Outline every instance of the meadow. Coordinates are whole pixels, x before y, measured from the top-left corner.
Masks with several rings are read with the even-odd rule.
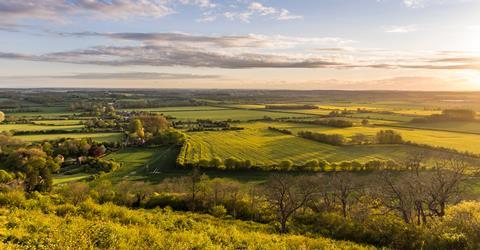
[[[77,125],[81,124],[82,120],[72,120],[68,119],[70,120],[41,120],[33,121],[34,124],[43,125],[47,125],[64,126],[73,125]]]
[[[214,110],[192,111],[176,111],[162,112],[164,115],[173,117],[178,120],[185,120],[208,119],[221,121],[230,119],[244,121],[262,119],[265,117],[275,118],[294,117],[311,117],[307,114],[298,114],[286,112],[274,112],[258,110],[247,110],[239,109],[225,110],[221,109],[219,110]]]
[[[45,121],[37,121],[37,124],[0,124],[0,132],[5,131],[34,131],[55,130],[78,130],[84,128],[84,125],[75,124],[64,123],[60,124],[61,123],[57,123],[57,125],[41,125],[47,123],[42,123]],[[58,124],[62,125],[60,127]]]
[[[423,129],[413,128],[400,128],[380,125],[378,126],[358,126],[346,128],[337,128],[319,125],[302,124],[292,123],[247,123],[242,126],[248,127],[261,128],[266,128],[270,126],[287,129],[297,133],[301,131],[309,131],[330,134],[340,134],[346,137],[351,137],[358,133],[361,133],[369,136],[373,136],[381,130],[394,130],[401,134],[405,140],[414,142],[418,144],[425,144],[435,146],[455,149],[461,151],[466,151],[476,153],[480,153],[480,149],[477,145],[478,141],[480,141],[480,135],[474,134],[452,132]]]
[[[223,110],[230,109],[227,107],[205,106],[173,106],[171,107],[150,108],[140,108],[120,109],[123,111],[135,111],[156,112],[178,112],[185,111],[183,112],[192,111],[202,111],[219,110]]]
[[[14,138],[27,142],[41,141],[48,140],[54,140],[64,138],[78,139],[87,138],[91,138],[95,141],[102,142],[120,142],[123,137],[123,133],[68,133],[66,134],[42,134],[26,135],[22,135],[14,136]]]
[[[365,145],[345,146],[339,147],[316,142],[290,135],[282,134],[254,124],[254,126],[241,131],[203,132],[197,132],[189,133],[189,139],[190,149],[187,153],[186,159],[187,163],[193,163],[197,162],[201,159],[211,159],[214,157],[219,157],[223,159],[234,157],[244,160],[251,160],[254,164],[261,165],[266,165],[277,164],[283,160],[290,160],[296,164],[300,165],[310,160],[325,160],[331,163],[336,162],[356,160],[363,163],[372,160],[379,160],[400,159],[417,150],[419,150],[410,146],[402,145]]]

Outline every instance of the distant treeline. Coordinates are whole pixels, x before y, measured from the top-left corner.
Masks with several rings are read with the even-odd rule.
[[[476,113],[474,110],[464,109],[447,109],[442,111],[442,114],[434,114],[428,117],[424,118],[417,118],[412,120],[412,123],[424,123],[428,122],[449,121],[475,121],[476,119]]]
[[[301,120],[292,119],[288,120],[285,120],[286,122],[299,123],[307,124],[320,125],[332,127],[341,128],[353,127],[354,125],[352,121],[341,119],[320,119],[311,121],[305,120]]]

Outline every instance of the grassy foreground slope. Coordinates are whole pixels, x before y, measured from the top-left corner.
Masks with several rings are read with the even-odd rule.
[[[210,159],[217,156],[223,159],[234,157],[244,160],[250,160],[255,164],[263,164],[268,165],[278,163],[283,160],[290,160],[297,164],[302,164],[310,160],[316,159],[318,160],[322,159],[332,162],[350,161],[355,160],[361,162],[377,159],[383,160],[394,159],[398,159],[418,149],[414,147],[405,145],[368,145],[346,146],[339,147],[320,143],[290,135],[286,135],[263,128],[246,128],[245,130],[239,131],[205,132],[197,132],[189,133],[189,149],[186,155],[186,163],[196,163],[201,159]]]
[[[324,238],[315,238],[293,235],[281,235],[271,232],[270,226],[252,222],[245,222],[227,219],[219,219],[211,216],[192,213],[173,212],[169,210],[132,210],[110,204],[99,205],[89,201],[84,202],[76,206],[68,204],[56,205],[41,204],[42,199],[26,201],[20,198],[15,205],[5,205],[0,208],[0,249],[7,249],[374,249],[345,241],[336,241]]]

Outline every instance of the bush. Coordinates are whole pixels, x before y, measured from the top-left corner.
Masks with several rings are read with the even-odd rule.
[[[0,184],[4,184],[9,182],[13,180],[14,179],[14,175],[2,169],[0,169]]]
[[[222,205],[219,205],[215,206],[211,207],[209,213],[216,217],[221,218],[225,216],[227,212],[226,208]]]
[[[380,144],[401,144],[404,142],[402,136],[398,133],[392,130],[382,130],[378,132],[377,133],[375,137],[377,143]]]
[[[346,140],[344,136],[339,134],[325,134],[307,131],[302,131],[298,133],[299,136],[303,138],[308,139],[327,144],[338,146],[344,145]]]

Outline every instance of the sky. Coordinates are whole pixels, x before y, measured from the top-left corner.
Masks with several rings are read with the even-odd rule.
[[[287,89],[396,90],[449,91],[480,90],[480,0],[150,0],[0,0],[0,88],[60,87],[103,88],[212,88],[235,89]]]

